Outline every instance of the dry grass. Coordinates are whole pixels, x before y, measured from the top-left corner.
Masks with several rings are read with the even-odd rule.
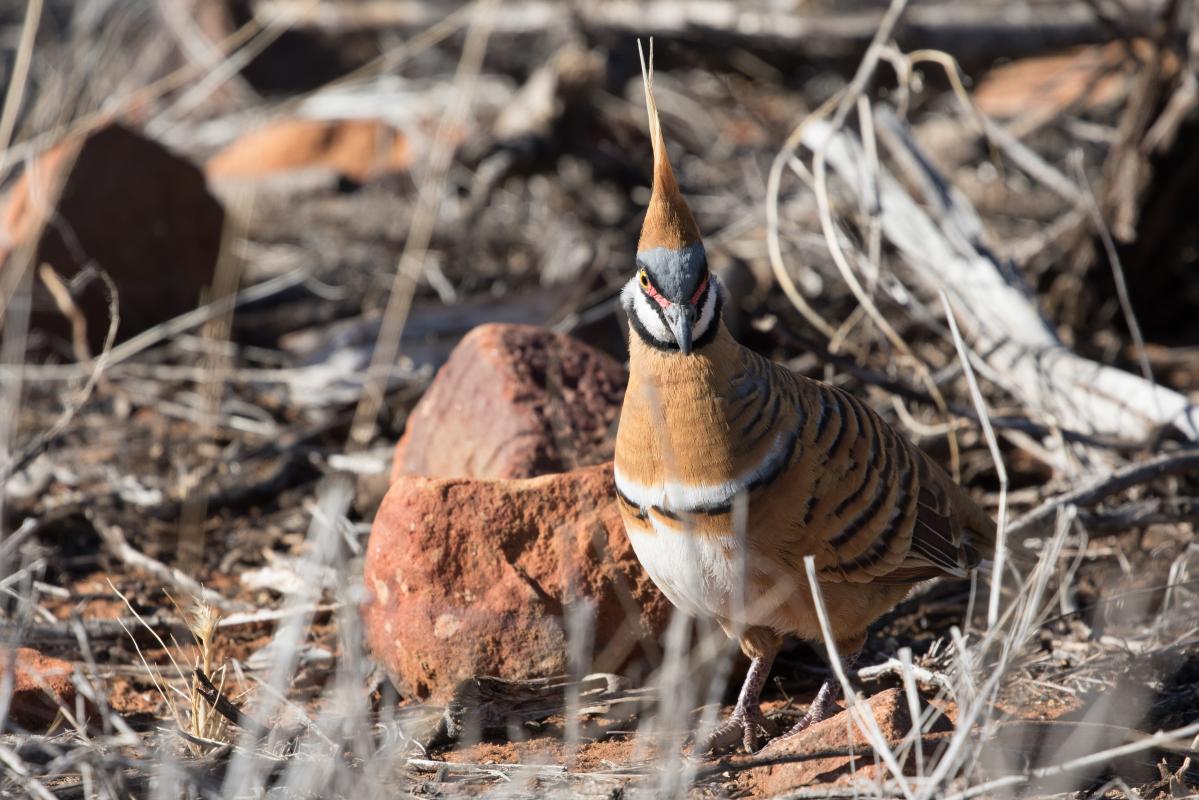
[[[89,359],[74,302],[78,285],[45,273],[62,313],[73,318],[74,341],[58,342],[29,329],[34,254],[18,252],[5,263],[0,367],[0,638],[68,659],[81,700],[46,734],[0,733],[0,795],[118,797],[759,796],[770,752],[701,762],[686,755],[688,742],[724,714],[737,663],[722,633],[680,615],[669,625],[658,670],[642,684],[592,672],[591,620],[583,603],[567,609],[570,674],[527,683],[476,681],[445,708],[402,698],[368,658],[358,608],[364,598],[362,555],[392,446],[435,367],[465,328],[500,317],[553,324],[609,349],[620,351],[615,290],[626,277],[649,170],[631,42],[611,43],[581,18],[521,40],[503,4],[477,3],[424,30],[381,30],[367,37],[376,51],[336,29],[325,34],[360,61],[276,95],[253,86],[250,64],[308,23],[258,16],[179,64],[156,15],[82,3],[76,30],[42,22],[35,3],[10,37],[18,49],[0,124],[0,141],[15,131],[2,163],[11,168],[65,131],[87,129],[103,112],[135,113],[176,148],[197,161],[274,109],[394,114],[419,132],[438,131],[411,174],[349,187],[325,175],[236,187],[239,214],[228,223],[224,288],[210,303],[117,344],[119,302],[111,286],[109,338]],[[922,587],[880,622],[867,642],[861,669],[846,675],[831,648],[781,657],[768,693],[772,716],[785,725],[807,703],[827,654],[866,754],[855,783],[796,788],[790,797],[1182,797],[1198,786],[1199,596],[1195,575],[1196,455],[1183,425],[1120,441],[1079,426],[1077,397],[1029,394],[994,362],[975,313],[956,286],[937,285],[910,262],[884,189],[896,185],[936,224],[929,251],[961,253],[965,239],[978,264],[1020,273],[1033,285],[1033,314],[1075,309],[1059,329],[1078,355],[1191,394],[1198,380],[1193,342],[1199,327],[1166,334],[1145,311],[1180,305],[1181,288],[1150,296],[1137,271],[1149,268],[1103,222],[1155,193],[1110,183],[1102,165],[1155,120],[1130,117],[1147,65],[1129,59],[1127,83],[1110,106],[1063,109],[1024,141],[987,119],[971,101],[953,54],[924,48],[905,53],[892,39],[908,9],[894,1],[869,42],[857,42],[857,70],[832,58],[807,83],[787,76],[812,68],[753,39],[695,66],[697,45],[658,40],[659,98],[676,165],[716,263],[730,284],[739,281],[738,332],[753,348],[862,395],[963,480],[1008,531],[990,571]],[[552,137],[489,142],[490,128],[533,63],[547,63],[562,30],[611,55],[611,82],[628,79],[623,98],[600,83],[557,97]],[[898,687],[916,725],[899,743],[888,742],[864,707],[881,688]],[[838,140],[859,152],[863,182],[838,169]],[[889,120],[926,149],[927,170],[914,163]],[[1188,91],[1186,79],[1156,71],[1156,92]],[[944,714],[955,729],[930,746],[923,734]],[[1160,45],[1187,63],[1199,38]],[[958,188],[938,201],[923,183],[937,177]],[[813,591],[811,570],[778,591]],[[1161,225],[1185,230],[1187,210]],[[1176,118],[1187,97],[1163,102]],[[1025,252],[1019,265],[993,253]]]

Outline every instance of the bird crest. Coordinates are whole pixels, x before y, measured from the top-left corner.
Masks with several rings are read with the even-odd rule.
[[[701,241],[700,233],[690,210],[681,194],[669,160],[653,91],[653,41],[651,37],[650,43],[648,65],[639,40],[638,44],[653,154],[653,187],[638,245],[639,253],[661,248],[680,251]]]

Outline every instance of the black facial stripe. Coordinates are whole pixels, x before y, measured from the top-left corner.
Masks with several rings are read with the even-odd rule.
[[[650,297],[650,305],[657,315],[662,323],[665,329],[669,331],[671,327],[665,316],[664,309],[654,298]]]
[[[654,348],[663,351],[677,351],[678,348],[676,343],[662,341],[656,338],[647,330],[634,309],[629,309],[627,314],[631,326],[644,342]]]
[[[715,337],[721,317],[722,305],[722,297],[717,293],[714,304],[713,315],[712,319],[706,331],[699,337],[694,340],[692,344],[693,350],[698,350],[712,341]],[[709,281],[709,285],[700,301],[697,305],[701,308],[706,301],[707,293],[713,290]]]
[[[677,352],[679,348],[676,342],[659,340],[648,331],[638,316],[635,306],[626,307],[627,316],[633,329],[645,342],[655,349],[667,352]],[[715,337],[721,315],[723,299],[718,291],[715,298],[712,320],[705,332],[691,343],[693,351],[698,350],[712,341]],[[696,305],[700,310],[706,302],[709,292],[716,291],[710,280]],[[656,312],[666,328],[671,329],[664,316],[664,311],[652,298],[648,298],[652,307]]]

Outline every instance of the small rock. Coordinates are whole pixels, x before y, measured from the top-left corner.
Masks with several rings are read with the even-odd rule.
[[[201,170],[151,140],[115,123],[64,140],[37,158],[15,184],[0,218],[0,270],[13,268],[14,255],[33,245],[32,266],[48,263],[66,282],[92,263],[108,272],[119,290],[120,338],[125,338],[198,306],[202,291],[211,284],[220,250],[225,212],[208,190]],[[97,353],[108,329],[108,305],[102,284],[95,280],[74,297],[87,320],[90,347]],[[42,282],[35,277],[33,327],[65,335],[69,328]],[[54,224],[47,224],[48,203],[61,185]]]
[[[889,773],[885,764],[869,748],[869,740],[857,722],[852,722],[848,712],[843,711],[794,737],[774,741],[760,752],[762,758],[783,758],[830,750],[843,750],[851,747],[866,750],[854,758],[852,771],[850,756],[838,756],[801,760],[754,769],[750,780],[765,795],[779,794],[801,786],[845,782],[855,776],[859,779],[871,781]],[[893,749],[908,735],[912,725],[907,702],[901,690],[887,689],[865,700],[889,746]],[[935,734],[953,730],[951,723],[942,715],[925,736],[924,753],[932,754],[940,737]],[[914,755],[909,754],[902,765],[906,774],[915,774]]]
[[[977,106],[984,114],[1001,119],[1020,117],[1054,117],[1066,109],[1079,107],[1090,110],[1109,104],[1118,99],[1123,91],[1118,67],[1127,57],[1127,47],[1131,46],[1139,55],[1147,49],[1148,41],[1138,40],[1100,45],[1085,45],[1061,52],[1017,59],[1000,65],[988,71],[980,80],[972,95]],[[1162,68],[1169,72],[1177,70],[1177,63],[1167,59]]]
[[[259,178],[277,173],[316,168],[329,169],[361,183],[384,173],[406,170],[410,162],[408,140],[400,131],[377,119],[322,120],[306,119],[279,119],[239,137],[209,160],[206,170],[211,178]]]
[[[1141,549],[1148,553],[1153,553],[1160,548],[1176,548],[1180,546],[1185,547],[1191,540],[1191,535],[1185,523],[1181,524],[1151,524],[1146,526],[1140,536]]]
[[[76,691],[71,679],[73,668],[69,662],[46,656],[33,648],[18,648],[14,650],[0,650],[0,689],[7,684],[9,664],[14,665],[12,692],[6,724],[14,723],[31,732],[45,732],[57,717],[60,704],[74,714],[75,709]]]
[[[593,628],[587,643],[593,654],[592,671],[635,673],[658,645],[642,646],[664,630],[671,609],[641,568],[629,545],[615,502],[611,463],[566,473],[521,480],[431,479],[404,476],[391,487],[377,515],[369,538],[364,584],[373,597],[362,607],[368,639],[375,657],[405,696],[445,699],[463,678],[490,676],[513,680],[553,676],[567,671],[567,614],[591,607]]]
[[[627,372],[615,359],[570,337],[530,325],[488,324],[476,327],[462,339],[408,418],[406,429],[396,448],[391,480],[407,475],[443,477],[523,478],[597,464],[613,458],[613,430],[627,381]]]

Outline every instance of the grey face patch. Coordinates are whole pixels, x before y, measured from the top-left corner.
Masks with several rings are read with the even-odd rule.
[[[637,264],[646,270],[658,291],[667,299],[676,303],[686,303],[691,299],[707,272],[706,256],[702,243],[697,241],[679,249],[660,247],[638,253]]]

